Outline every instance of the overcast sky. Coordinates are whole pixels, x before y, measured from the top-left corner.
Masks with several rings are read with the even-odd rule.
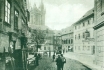
[[[94,7],[94,0],[43,0],[44,6],[45,4],[46,12],[46,21],[45,19],[46,23],[45,23],[49,28],[59,30],[69,26],[75,22],[83,16],[86,12]],[[33,6],[34,4],[34,2],[37,6],[38,7],[41,1],[42,0],[29,0],[31,4],[29,5]]]

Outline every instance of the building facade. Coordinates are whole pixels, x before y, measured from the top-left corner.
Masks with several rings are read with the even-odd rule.
[[[26,70],[26,52],[21,50],[25,50],[26,46],[26,41],[27,41],[26,37],[28,29],[28,23],[27,25],[28,18],[27,20],[28,16],[27,18],[29,12],[28,12],[26,4],[26,0],[21,0],[23,1],[17,0],[0,0],[0,21],[1,19],[0,24],[0,59],[3,61],[0,61],[0,63],[3,63],[1,64],[0,65],[0,70],[4,70],[8,68],[9,67],[5,64],[9,62],[4,62],[10,60],[12,61],[10,63],[9,61],[10,65],[9,63],[10,67],[9,65],[10,70],[16,70],[14,69],[21,70]],[[15,63],[11,63],[13,61]]]
[[[62,51],[62,45],[61,36],[61,32],[59,31],[54,30],[53,41],[53,46],[54,54],[57,53],[61,53]]]
[[[94,47],[95,47],[94,42],[94,28],[93,30],[94,22],[94,9],[89,10],[80,20],[79,20],[75,23],[74,24],[74,52],[78,53],[89,54],[93,54],[95,50]],[[86,35],[87,32],[87,37]]]
[[[62,40],[62,49],[63,53],[70,51],[71,53],[73,50],[73,25],[71,25],[71,26],[66,28],[61,31],[63,33],[61,34]]]
[[[95,16],[95,24],[94,28],[95,32],[95,41],[96,51],[96,55],[95,59],[96,61],[96,65],[100,66],[101,68],[101,70],[103,70],[104,68],[104,50],[103,52],[104,48],[104,25],[103,27],[104,23],[104,0],[94,0],[94,4],[95,10],[94,14]]]

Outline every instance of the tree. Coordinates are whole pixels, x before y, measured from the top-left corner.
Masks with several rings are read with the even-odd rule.
[[[43,44],[45,42],[46,32],[45,30],[36,29],[32,29],[31,32],[31,42],[35,44],[36,44],[36,49],[38,53],[38,48],[42,47],[41,46],[41,44]]]

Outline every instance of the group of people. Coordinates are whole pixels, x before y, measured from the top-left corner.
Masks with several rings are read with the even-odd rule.
[[[64,63],[66,63],[66,59],[65,58],[63,55],[64,54],[59,54],[57,58],[56,57],[56,61],[55,58],[55,53],[53,56],[53,62],[55,59],[57,67],[57,70],[63,70],[64,66]]]

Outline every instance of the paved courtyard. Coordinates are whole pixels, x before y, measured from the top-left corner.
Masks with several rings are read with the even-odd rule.
[[[57,70],[56,63],[57,62],[53,62],[51,58],[47,57],[43,57],[39,62],[39,66],[35,67],[32,63],[32,65],[29,70]],[[75,60],[72,60],[68,58],[66,58],[66,62],[67,61],[64,66],[64,70],[92,70],[88,68],[82,64]]]

